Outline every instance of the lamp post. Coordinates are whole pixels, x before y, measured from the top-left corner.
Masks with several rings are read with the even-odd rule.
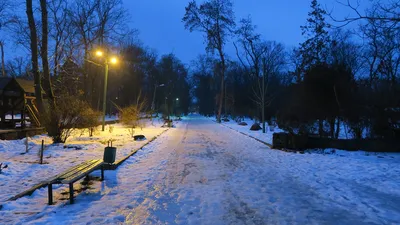
[[[158,87],[162,87],[166,86],[163,84],[157,85],[159,84],[155,84],[155,87],[153,97],[151,108],[152,111],[156,110],[155,109],[155,103],[156,91]]]
[[[175,107],[175,116],[179,115],[178,114],[179,102],[179,98],[174,99],[176,100]]]
[[[107,93],[108,74],[109,67],[109,63],[116,64],[117,62],[117,58],[115,57],[111,57],[109,61],[108,57],[105,57],[104,65],[105,71],[104,80],[103,99],[102,119],[102,131],[106,130],[105,129],[105,119],[106,109],[106,105],[107,99],[106,101]],[[103,57],[104,53],[101,51],[96,51],[96,56],[101,57]]]

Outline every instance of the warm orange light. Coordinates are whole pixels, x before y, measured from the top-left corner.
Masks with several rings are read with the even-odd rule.
[[[118,61],[116,57],[112,57],[110,60],[110,61],[112,64],[116,64],[117,62]]]
[[[96,56],[101,57],[103,56],[103,52],[99,50],[97,51],[96,52]]]

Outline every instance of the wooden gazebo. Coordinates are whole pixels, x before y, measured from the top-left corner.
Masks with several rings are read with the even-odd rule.
[[[9,129],[31,127],[40,127],[40,122],[38,119],[38,111],[35,105],[34,82],[29,80],[10,78],[12,77],[2,77],[0,80],[0,129]]]

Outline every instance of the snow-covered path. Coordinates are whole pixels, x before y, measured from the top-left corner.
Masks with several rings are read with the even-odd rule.
[[[398,224],[400,220],[400,187],[399,183],[400,163],[397,159],[370,159],[320,155],[316,154],[293,154],[273,150],[254,140],[199,116],[193,116],[184,121],[128,160],[117,171],[106,171],[104,183],[96,182],[92,189],[78,195],[73,206],[60,201],[56,206],[46,206],[47,190],[41,189],[31,196],[6,205],[0,212],[0,218],[6,218],[4,223],[39,224],[226,224]],[[34,211],[38,213],[25,213]]]

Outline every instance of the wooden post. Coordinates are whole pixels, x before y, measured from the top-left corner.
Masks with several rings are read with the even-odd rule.
[[[25,128],[25,124],[26,126],[25,122],[25,118],[24,120],[25,115],[24,114],[24,110],[21,110],[21,120],[20,124],[21,122],[21,127],[22,129]]]
[[[69,186],[69,190],[70,200],[70,204],[73,204],[74,202],[74,198],[73,200],[74,196],[73,183],[70,183]]]
[[[101,181],[105,180],[104,179],[104,165],[101,165]]]
[[[28,136],[26,132],[26,134],[25,145],[26,149],[25,153],[28,153],[29,149],[28,148]]]
[[[44,145],[44,140],[42,140],[42,143],[40,153],[40,164],[43,164],[43,159]]]
[[[52,189],[52,185],[50,182],[48,185],[48,204],[51,205],[53,204],[53,198]]]

